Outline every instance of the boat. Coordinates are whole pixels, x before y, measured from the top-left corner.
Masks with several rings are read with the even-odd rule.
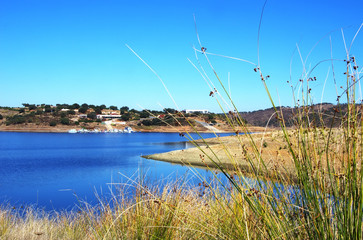
[[[123,132],[126,133],[130,133],[134,132],[132,128],[130,127],[125,127]]]
[[[77,133],[87,133],[90,131],[88,130],[83,128],[79,130],[78,129]]]
[[[97,129],[90,130],[83,128],[78,130],[74,129],[71,129],[67,132],[70,133],[130,133],[134,132],[132,128],[130,127],[126,127],[122,130],[116,129],[102,130],[95,128]]]

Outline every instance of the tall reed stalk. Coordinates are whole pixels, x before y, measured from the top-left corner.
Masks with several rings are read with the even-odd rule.
[[[231,163],[235,165],[232,173],[238,176],[234,178],[231,172],[222,167],[218,154],[201,149],[231,183],[233,190],[226,188],[224,190],[231,193],[230,200],[235,204],[227,206],[228,218],[235,219],[234,224],[240,228],[241,238],[251,238],[251,226],[259,226],[254,232],[254,237],[272,239],[278,238],[289,239],[297,238],[302,239],[362,239],[363,190],[361,161],[362,155],[362,131],[361,100],[357,101],[358,82],[361,78],[356,58],[347,51],[347,56],[345,60],[341,60],[346,66],[346,85],[342,94],[337,97],[337,102],[331,124],[326,126],[323,114],[312,101],[310,83],[317,80],[313,75],[313,71],[308,72],[304,69],[304,77],[298,80],[301,85],[300,99],[296,99],[294,126],[290,128],[286,127],[283,114],[276,106],[268,86],[268,77],[263,74],[261,66],[255,65],[254,71],[258,73],[263,86],[274,109],[276,117],[280,123],[281,136],[287,145],[293,167],[294,179],[285,176],[283,168],[267,169],[268,159],[264,159],[253,135],[248,135],[249,131],[213,66],[208,56],[217,54],[207,53],[197,37],[202,50],[194,49],[203,55],[213,71],[218,82],[234,109],[228,113],[222,106],[223,99],[216,89],[213,92],[216,99],[232,129],[243,129],[249,139],[250,146],[248,151],[237,132],[236,138],[240,141],[245,157],[249,163],[252,175],[255,180],[253,186],[246,180],[244,171],[239,167],[239,162],[244,159],[236,159],[230,154]],[[253,219],[244,216],[245,211],[254,213]],[[269,174],[260,175],[262,169]],[[335,127],[335,123],[339,123],[339,127]],[[321,62],[312,68],[314,70]],[[224,151],[229,152],[227,146]],[[233,59],[242,60],[237,58],[227,57]],[[274,177],[276,181],[270,181]]]

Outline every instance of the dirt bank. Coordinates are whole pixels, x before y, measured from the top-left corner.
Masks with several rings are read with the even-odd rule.
[[[282,138],[277,138],[278,133],[269,133],[265,134],[253,134],[253,138],[259,151],[261,152],[261,156],[264,161],[266,168],[263,167],[257,154],[252,150],[253,148],[249,136],[245,135],[206,139],[205,141],[209,146],[203,146],[203,141],[197,141],[197,144],[201,145],[200,147],[174,151],[163,153],[144,156],[144,158],[186,165],[216,168],[215,163],[224,168],[231,170],[241,169],[242,172],[251,173],[253,170],[247,156],[248,155],[253,162],[255,166],[259,167],[259,174],[270,174],[277,169],[279,173],[290,177],[294,177],[294,165],[288,151]]]
[[[270,178],[274,178],[287,177],[294,181],[296,177],[295,163],[293,159],[283,133],[280,131],[272,131],[265,134],[262,133],[215,138],[205,140],[207,144],[201,144],[200,147],[145,156],[145,158],[186,165],[216,168],[216,162],[219,167],[235,171],[240,171],[245,174],[262,174]],[[301,143],[302,132],[290,129],[287,133],[289,137],[290,145],[293,150],[296,157],[302,165],[307,165],[311,170],[311,174],[325,175],[329,172],[328,168],[334,168],[334,174],[336,177],[341,176],[345,169],[346,148],[343,142],[344,136],[344,132],[339,129],[334,129],[331,131],[325,131],[321,129],[314,130],[310,129],[311,133],[304,135],[304,144]],[[360,171],[362,158],[360,155],[357,164],[357,171]],[[329,139],[329,147],[326,146],[327,139]],[[305,156],[302,152],[304,148],[306,152]],[[203,142],[198,139],[197,144]],[[252,144],[251,138],[253,139],[255,145]],[[329,161],[325,160],[328,156]]]

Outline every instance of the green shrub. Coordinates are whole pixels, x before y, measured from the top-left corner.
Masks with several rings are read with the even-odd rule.
[[[79,108],[79,113],[83,113],[83,114],[87,112],[88,108],[88,105],[87,107],[82,105],[83,106]]]
[[[141,121],[141,124],[145,126],[151,126],[152,125],[152,121],[150,120],[145,120]]]
[[[122,120],[125,121],[129,121],[130,117],[131,117],[130,113],[124,113],[121,117]]]
[[[70,123],[70,122],[69,118],[65,117],[64,117],[60,119],[60,123],[64,125],[69,125]]]
[[[142,111],[140,114],[140,118],[148,118],[150,116],[149,112],[145,111]]]
[[[15,115],[13,116],[8,116],[6,119],[6,125],[18,124],[22,124],[26,122],[27,121],[26,117],[25,117],[21,115]]]
[[[87,118],[94,120],[97,119],[97,113],[96,112],[92,112],[88,114],[87,113]]]

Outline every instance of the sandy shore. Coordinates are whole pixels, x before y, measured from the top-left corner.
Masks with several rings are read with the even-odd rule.
[[[249,155],[255,166],[259,166],[258,170],[259,174],[266,174],[273,175],[276,169],[280,174],[293,178],[294,174],[294,165],[287,149],[284,149],[284,143],[282,139],[276,139],[274,133],[268,133],[266,134],[253,134],[253,138],[259,151],[261,151],[261,155],[264,160],[265,168],[259,160],[258,156],[252,151],[253,147],[249,138],[247,135],[232,136],[226,137],[207,139],[205,141],[209,146],[202,145],[203,141],[197,141],[200,147],[193,148],[182,150],[173,151],[165,153],[155,154],[144,156],[145,158],[150,159],[169,162],[179,164],[212,168],[216,168],[216,163],[223,168],[224,168],[234,171],[238,169],[247,174],[255,170],[253,170],[246,154],[247,153]]]
[[[256,174],[263,175],[270,179],[278,179],[282,177],[286,177],[293,181],[296,181],[296,174],[295,163],[292,157],[282,131],[275,130],[264,134],[263,133],[215,138],[205,140],[207,144],[202,144],[198,147],[194,148],[144,156],[145,158],[174,163],[179,164],[212,168],[216,169],[216,163],[222,168],[234,171],[241,171],[243,174],[255,176]],[[329,140],[330,147],[326,149],[326,140],[329,133],[322,131],[311,132],[310,137],[309,144],[303,146],[311,153],[307,157],[314,173],[323,175],[329,172],[328,167],[334,168],[336,176],[340,176],[344,171],[344,158],[345,148],[342,144],[344,132],[338,129],[333,129],[329,134]],[[297,130],[289,130],[287,134],[289,135],[290,143],[292,148],[301,161],[308,161],[301,155],[301,143]],[[362,158],[359,158],[357,169],[360,170]],[[329,166],[326,160],[326,156],[329,156]],[[252,137],[256,147],[251,142]],[[199,139],[196,143],[202,143]]]

